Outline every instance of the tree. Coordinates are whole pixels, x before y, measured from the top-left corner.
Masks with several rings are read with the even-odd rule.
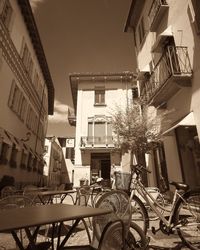
[[[156,114],[156,109],[152,107],[152,108],[146,106],[145,104],[138,101],[127,101],[127,105],[125,107],[116,105],[116,109],[112,113],[112,126],[114,134],[114,141],[121,149],[130,151],[130,166],[133,162],[133,155],[135,155],[138,163],[145,165],[144,155],[152,150],[161,140],[162,135],[161,130],[161,125],[164,116]]]

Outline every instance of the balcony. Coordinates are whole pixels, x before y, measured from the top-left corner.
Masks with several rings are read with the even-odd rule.
[[[76,117],[73,111],[69,109],[68,110],[68,121],[71,126],[76,126]]]
[[[86,137],[88,136],[84,137],[81,137],[80,147],[83,149],[90,148],[96,148],[94,149],[101,148],[115,148],[113,138],[112,136],[103,136],[99,137],[91,136]]]
[[[183,87],[190,87],[191,85],[192,72],[189,58],[188,54],[187,47],[175,46],[168,46],[162,55],[160,59],[156,65],[153,71],[150,75],[148,79],[141,84],[141,97],[146,100],[148,104],[157,107],[161,106],[163,103],[167,103],[168,100]]]
[[[149,17],[150,26],[150,30],[151,32],[155,32],[164,14],[168,9],[169,7],[166,1],[167,0],[154,0],[152,4],[148,15]]]

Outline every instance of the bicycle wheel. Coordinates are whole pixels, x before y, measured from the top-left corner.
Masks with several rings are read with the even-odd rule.
[[[148,242],[148,241],[144,232],[135,222],[131,222],[129,232],[128,230],[128,234],[125,240],[125,249],[128,250],[133,250],[131,249],[137,250],[141,249],[146,249]]]
[[[100,191],[96,193],[96,194],[93,199],[93,204],[92,202],[94,208],[96,204],[102,195],[106,193],[111,191],[111,189],[104,189]]]
[[[175,214],[175,222],[177,226],[177,231],[181,239],[185,245],[191,249],[195,250],[199,250],[200,248],[200,190],[191,190],[183,195],[183,200],[181,197],[177,202],[174,214]]]
[[[106,208],[114,212],[105,215],[95,216],[93,219],[93,224],[94,234],[98,241],[99,240],[104,229],[107,223],[111,221],[122,220],[125,226],[125,232],[128,232],[130,226],[131,216],[131,208],[129,200],[129,197],[125,192],[117,190],[116,191],[112,191],[104,193],[99,199],[95,206],[95,207],[100,208]]]
[[[147,210],[144,205],[143,203],[137,196],[133,195],[131,202],[132,216],[132,221],[136,223],[144,232],[146,235],[149,225],[149,218]]]

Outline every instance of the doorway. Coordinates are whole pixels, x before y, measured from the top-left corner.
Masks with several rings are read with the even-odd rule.
[[[97,178],[101,177],[105,180],[109,180],[110,178],[110,167],[111,169],[110,153],[91,153],[91,183],[93,183]]]
[[[175,129],[177,142],[178,149],[181,166],[182,174],[183,181],[188,184],[192,188],[196,188],[194,187],[200,186],[200,147],[199,138],[198,138],[196,126],[179,126],[179,127]]]

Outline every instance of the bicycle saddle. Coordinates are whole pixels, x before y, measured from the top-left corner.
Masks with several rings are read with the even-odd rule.
[[[189,189],[189,185],[188,185],[184,183],[171,181],[170,183],[169,181],[169,184],[175,186],[177,190],[182,190],[187,191]]]

